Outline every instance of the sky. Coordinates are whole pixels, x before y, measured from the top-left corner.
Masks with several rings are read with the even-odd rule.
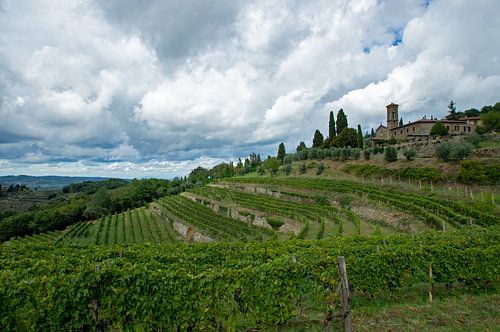
[[[160,0],[0,0],[0,174],[100,176],[130,178],[183,176],[199,165],[208,167],[256,152],[264,156],[276,154],[279,142],[284,142],[287,150],[292,153],[301,140],[310,146],[315,128],[327,135],[328,114],[343,109],[352,128],[360,124],[365,132],[385,122],[385,105],[395,102],[405,123],[426,116],[444,117],[450,100],[455,100],[458,111],[500,102],[500,0],[366,0],[286,1],[194,0],[182,1]]]

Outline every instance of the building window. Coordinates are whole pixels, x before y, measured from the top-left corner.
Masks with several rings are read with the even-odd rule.
[[[451,128],[448,126],[445,127],[449,130]]]
[[[401,128],[400,133],[401,135],[403,131],[403,130]]]
[[[409,128],[407,128],[406,130],[407,134],[409,132]]]
[[[413,131],[415,131],[415,127],[413,127]]]
[[[459,126],[455,126],[454,130],[457,131],[459,131]]]

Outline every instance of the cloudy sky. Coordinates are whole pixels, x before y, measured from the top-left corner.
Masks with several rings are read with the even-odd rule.
[[[293,150],[301,140],[310,145],[315,128],[327,133],[328,112],[343,108],[352,127],[360,123],[365,131],[385,120],[385,105],[392,101],[398,103],[405,122],[427,115],[444,116],[450,99],[454,99],[459,110],[496,103],[500,98],[500,0],[404,0],[249,1],[163,0],[0,0],[0,174],[41,174],[131,177],[169,177],[185,174],[198,165],[208,166],[255,152],[265,156],[276,153],[278,143],[284,141],[288,150]]]

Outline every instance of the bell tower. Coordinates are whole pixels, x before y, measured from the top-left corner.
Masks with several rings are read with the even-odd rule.
[[[396,104],[391,102],[390,104],[386,106],[387,112],[387,125],[388,137],[390,134],[391,129],[397,128],[398,126],[398,122],[399,118],[398,113],[398,106],[400,106]]]

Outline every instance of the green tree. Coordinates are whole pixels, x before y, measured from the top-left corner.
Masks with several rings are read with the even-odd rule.
[[[278,148],[277,157],[280,161],[282,164],[284,159],[284,158],[286,154],[284,143],[280,143]]]
[[[343,109],[340,109],[338,113],[337,114],[336,128],[336,132],[339,136],[343,129],[348,127],[348,123],[346,115],[344,113]]]
[[[296,150],[297,152],[302,151],[307,149],[307,148],[304,142],[302,140],[297,147]]]
[[[361,149],[363,149],[363,136],[361,128],[361,127],[358,123],[358,147]]]
[[[281,164],[281,163],[277,158],[273,157],[271,157],[264,161],[263,165],[266,170],[268,170],[272,178],[278,171]]]
[[[321,148],[324,140],[323,136],[319,130],[317,129],[314,134],[313,141],[313,148]]]
[[[402,127],[403,125],[403,121],[402,116],[399,121],[399,127]]]
[[[332,139],[336,136],[336,132],[334,116],[333,111],[331,111],[329,115],[329,138]]]
[[[416,150],[412,148],[411,149],[405,150],[403,153],[404,156],[406,157],[407,161],[412,161],[414,158],[416,154]]]
[[[444,136],[448,135],[448,129],[440,122],[436,122],[438,123],[434,124],[432,128],[431,127],[430,135],[433,136]]]
[[[112,211],[112,201],[107,189],[105,188],[100,188],[94,195],[90,205],[88,205],[83,214],[86,218],[91,219],[95,219]]]
[[[494,110],[483,114],[481,114],[481,117],[482,125],[477,129],[479,133],[494,132],[500,132],[500,111]]]
[[[393,162],[397,160],[397,150],[393,147],[386,147],[385,150],[384,159],[388,162]]]
[[[452,116],[453,113],[454,115],[456,111],[456,107],[455,104],[453,100],[451,100],[449,105],[448,106],[449,112]]]
[[[474,108],[469,108],[471,109],[466,110],[463,112],[466,117],[474,117],[479,116],[480,112],[478,109]]]
[[[352,128],[344,128],[337,137],[336,142],[336,146],[339,147],[357,147],[358,145],[358,134],[356,130]]]
[[[375,132],[373,128],[371,128],[371,137],[375,137]]]

